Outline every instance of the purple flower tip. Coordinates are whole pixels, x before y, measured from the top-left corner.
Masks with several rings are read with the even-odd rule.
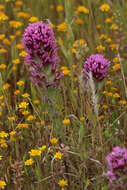
[[[89,78],[89,73],[91,72],[94,78],[99,81],[103,80],[106,76],[107,76],[110,64],[110,63],[107,59],[106,60],[102,54],[92,54],[86,61],[83,66],[83,73],[85,74],[86,78]]]

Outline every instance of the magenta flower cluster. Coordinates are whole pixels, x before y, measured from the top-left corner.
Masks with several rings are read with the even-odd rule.
[[[108,170],[106,174],[105,172],[105,175],[111,184],[114,180],[118,179],[119,174],[119,172],[121,177],[123,173],[124,175],[127,171],[127,150],[126,148],[122,148],[118,146],[116,146],[116,148],[115,146],[109,155],[107,155],[106,160]]]
[[[87,79],[89,78],[89,74],[91,71],[93,78],[94,78],[98,81],[100,81],[104,79],[107,75],[109,69],[110,63],[107,59],[106,60],[102,54],[92,54],[86,61],[83,66],[83,72]]]
[[[24,44],[27,55],[25,59],[25,62],[30,73],[30,76],[35,85],[42,85],[42,82],[45,82],[46,86],[54,85],[57,80],[61,78],[61,74],[57,72],[57,64],[59,59],[57,55],[57,47],[55,39],[53,30],[51,28],[48,23],[45,23],[41,21],[36,23],[30,24],[29,25],[25,30],[23,37],[23,44]]]

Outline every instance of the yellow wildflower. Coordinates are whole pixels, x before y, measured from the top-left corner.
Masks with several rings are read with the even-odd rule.
[[[102,109],[108,109],[108,105],[104,104],[102,107],[104,108]]]
[[[25,166],[29,166],[33,165],[34,161],[32,158],[29,159],[25,161]]]
[[[26,109],[28,106],[30,104],[24,101],[20,103],[19,104],[19,108],[22,109]]]
[[[15,90],[14,94],[16,95],[20,94],[20,90]]]
[[[110,81],[109,79],[107,82],[106,80],[106,85],[111,85],[112,83],[111,79]]]
[[[4,22],[8,20],[8,17],[5,13],[1,12],[0,13],[0,22]]]
[[[41,156],[41,150],[37,149],[32,149],[29,153],[31,157],[40,156]]]
[[[21,34],[22,34],[20,30],[17,30],[15,34],[17,36],[21,36]]]
[[[78,6],[77,10],[76,8],[76,13],[78,13],[89,14],[89,10],[84,6]]]
[[[20,123],[15,127],[18,129],[22,129],[23,128],[27,129],[29,126],[29,124],[25,123]]]
[[[0,189],[5,189],[6,183],[4,180],[0,180]]]
[[[0,134],[0,138],[4,138],[8,137],[8,133],[4,132],[6,131],[1,131]]]
[[[113,95],[113,93],[112,92],[108,92],[107,95],[107,96],[112,97]]]
[[[26,19],[30,17],[30,14],[25,12],[18,12],[17,16],[20,18]]]
[[[2,42],[3,42],[4,45],[10,45],[12,43],[6,38],[4,38]]]
[[[10,134],[10,140],[13,141],[15,140],[15,137],[14,137],[16,133],[16,131],[12,131],[8,134]]]
[[[70,119],[66,119],[66,117],[63,121],[63,124],[66,125],[70,125]]]
[[[15,65],[13,66],[12,67],[12,71],[15,72],[16,72],[17,68]]]
[[[64,190],[65,187],[68,186],[68,183],[66,179],[60,179],[58,183],[59,185],[62,189],[63,190]]]
[[[37,118],[33,115],[29,115],[27,118],[27,121],[32,121],[36,119]]]
[[[3,90],[6,90],[11,86],[7,83],[5,83],[3,86]]]
[[[103,34],[101,34],[100,39],[103,40],[107,39],[107,35]]]
[[[118,25],[116,24],[112,24],[110,28],[112,30],[117,30],[118,29]]]
[[[110,44],[110,47],[112,51],[117,50],[118,45],[116,44]]]
[[[120,69],[120,65],[121,64],[117,63],[112,67],[112,71],[116,71]]]
[[[12,43],[13,40],[15,40],[15,36],[14,35],[10,35],[9,37]]]
[[[66,75],[70,76],[71,74],[69,69],[66,69],[62,71],[64,75]]]
[[[64,9],[62,5],[57,5],[56,9],[58,13],[59,12],[63,12]]]
[[[19,87],[25,86],[24,85],[24,81],[20,80],[16,83]]]
[[[5,70],[6,68],[6,64],[0,64],[0,68],[1,70]]]
[[[98,53],[101,53],[105,51],[105,47],[102,45],[98,45],[96,49]]]
[[[5,38],[5,34],[0,34],[0,40],[3,40]]]
[[[0,140],[0,147],[4,149],[7,148],[7,144],[5,139],[3,138],[1,139]]]
[[[116,98],[120,98],[120,95],[117,93],[116,93],[112,95],[114,96],[112,97]]]
[[[20,62],[20,60],[19,59],[15,59],[12,61],[14,65],[18,65]]]
[[[67,24],[64,22],[62,23],[57,26],[57,30],[60,32],[66,32],[67,28]]]
[[[19,28],[24,24],[18,21],[13,20],[9,22],[10,27],[15,28],[15,29]]]
[[[81,25],[85,24],[84,23],[83,19],[78,18],[75,20],[76,24]]]
[[[112,23],[112,18],[106,18],[105,21],[105,23]]]
[[[52,145],[57,145],[58,143],[58,139],[56,138],[52,138],[51,137],[50,142]]]
[[[61,160],[63,155],[59,150],[58,152],[56,152],[55,156],[54,154],[54,159],[58,159]]]
[[[42,152],[46,149],[46,145],[44,145],[38,149],[41,151]]]
[[[103,12],[109,12],[110,11],[110,7],[107,3],[103,3],[100,7],[100,10]]]
[[[23,45],[20,43],[16,45],[16,48],[20,50],[24,49]]]
[[[38,21],[39,19],[37,17],[33,16],[29,19],[29,22],[33,23]]]
[[[30,112],[27,110],[23,110],[22,113],[24,115],[28,115]]]
[[[25,93],[21,96],[24,98],[28,98],[30,95],[27,93]]]
[[[121,100],[118,102],[122,105],[126,105],[127,101],[126,103],[126,100]]]
[[[26,58],[27,54],[25,51],[21,51],[23,52],[20,52],[19,56],[24,58],[25,56]]]
[[[0,54],[4,54],[8,52],[7,51],[5,48],[0,48]]]
[[[110,44],[112,42],[111,38],[107,38],[106,41],[106,42]]]
[[[119,58],[118,57],[114,57],[113,59],[113,63],[118,63],[119,62]]]
[[[61,68],[61,69],[64,75],[69,75],[70,77],[70,73],[71,74],[69,69],[67,69],[69,68],[64,66],[62,67]]]

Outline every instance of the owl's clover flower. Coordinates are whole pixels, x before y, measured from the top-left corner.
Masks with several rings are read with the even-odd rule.
[[[116,180],[117,180],[123,176],[121,175],[126,175],[127,169],[127,150],[126,148],[122,148],[118,146],[114,147],[110,154],[107,155],[106,159],[107,167],[108,171],[105,173],[105,177],[108,179],[110,184],[111,184]]]
[[[113,171],[117,169],[122,169],[126,166],[127,162],[127,150],[126,148],[122,148],[118,146],[117,146],[115,147],[114,147],[112,151],[106,158],[107,166],[109,170]]]
[[[59,61],[59,57],[57,55],[57,47],[53,30],[51,28],[48,23],[45,23],[41,21],[31,24],[29,24],[27,28],[25,30],[23,37],[23,42],[27,55],[25,58],[25,63],[27,66],[28,70],[30,74],[30,77],[36,86],[42,86],[42,82],[44,82],[48,88],[48,86],[53,86],[55,85],[57,80],[61,79],[62,74],[57,71],[57,66]]]
[[[94,78],[98,81],[101,81],[107,76],[110,64],[110,63],[107,59],[106,60],[102,54],[92,54],[85,62],[83,66],[83,72],[87,79],[89,78],[89,74],[91,71],[93,78]]]

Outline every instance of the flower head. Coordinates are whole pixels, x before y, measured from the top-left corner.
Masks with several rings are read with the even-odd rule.
[[[2,180],[0,180],[0,189],[4,189],[6,185],[6,182]]]
[[[103,12],[109,12],[110,10],[110,6],[106,3],[105,3],[100,6],[100,10]]]
[[[86,61],[83,66],[83,72],[88,79],[89,77],[89,73],[91,72],[94,78],[99,81],[103,80],[106,76],[107,75],[110,64],[110,63],[107,59],[106,60],[102,54],[92,54]]]
[[[122,148],[118,146],[114,147],[112,151],[106,158],[107,165],[108,169],[113,171],[115,169],[123,169],[127,162],[127,150],[126,148]]]
[[[32,158],[29,159],[25,161],[25,166],[29,166],[33,165],[34,161]]]
[[[57,64],[59,59],[57,55],[57,47],[55,39],[53,30],[51,28],[48,23],[45,23],[41,21],[29,25],[25,30],[23,37],[23,42],[26,50],[27,56],[25,57],[26,63],[27,66],[30,73],[31,78],[35,85],[42,85],[42,81],[44,81],[46,85],[47,86],[54,85],[56,81],[57,80],[61,78],[61,73],[60,75],[57,71]]]
[[[106,160],[108,171],[104,174],[105,176],[109,181],[109,185],[110,185],[114,184],[115,186],[120,184],[115,184],[120,178],[122,179],[121,175],[122,176],[124,176],[126,173],[127,169],[126,165],[127,167],[127,150],[126,148],[122,148],[118,146],[117,146],[115,147],[114,147],[110,154],[107,155]]]
[[[60,179],[58,183],[59,185],[62,189],[63,190],[64,190],[65,187],[68,186],[68,183],[66,179]]]

